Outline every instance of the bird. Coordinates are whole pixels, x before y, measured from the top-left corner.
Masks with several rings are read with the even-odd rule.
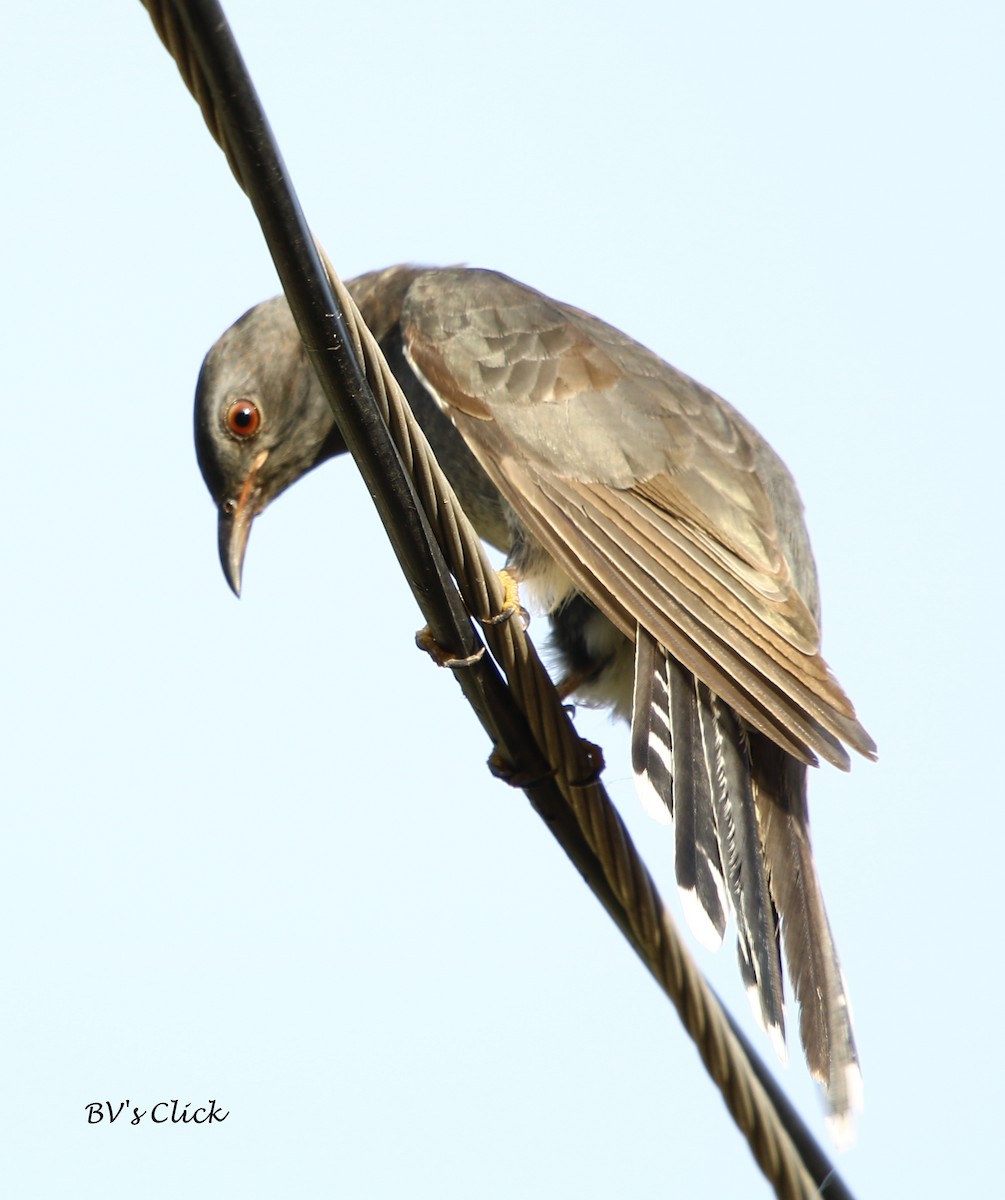
[[[506,556],[506,570],[548,617],[558,690],[576,702],[605,707],[630,723],[632,771],[649,812],[674,826],[675,873],[685,916],[699,942],[717,947],[733,917],[740,970],[755,1015],[785,1059],[782,953],[799,1011],[800,1035],[810,1073],[822,1086],[833,1133],[840,1141],[862,1103],[862,1083],[848,997],[815,866],[809,832],[807,768],[823,760],[847,770],[850,750],[874,759],[877,749],[821,655],[817,574],[798,491],[790,472],[764,439],[729,403],[608,323],[497,272],[466,267],[432,268],[403,264],[359,276],[347,285],[476,531]],[[218,549],[227,581],[238,596],[251,523],[274,498],[310,470],[346,449],[283,296],[249,309],[208,351],[198,377],[194,419],[198,465],[218,511]]]

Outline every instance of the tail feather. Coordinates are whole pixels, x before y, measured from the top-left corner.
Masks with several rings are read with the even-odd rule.
[[[770,896],[752,787],[749,747],[746,730],[736,714],[706,687],[695,680],[698,711],[720,855],[724,867],[727,891],[736,922],[740,966],[754,1013],[772,1038],[781,1059],[785,1058],[784,1021],[781,969],[775,909]]]
[[[671,735],[666,662],[665,654],[653,639],[640,628],[637,636],[631,731],[632,764],[638,790],[644,806],[651,817],[662,823],[668,823],[674,815],[673,759],[673,740]]]
[[[728,911],[736,917],[738,963],[755,1014],[771,1037],[781,1058],[785,1058],[781,953],[785,958],[799,1012],[800,1034],[809,1069],[825,1089],[832,1133],[839,1144],[850,1135],[852,1116],[861,1106],[861,1082],[846,990],[812,857],[806,799],[806,767],[744,721],[642,629],[638,630],[632,717],[632,762],[640,790],[664,821],[673,816],[676,842],[675,869],[689,926],[703,943],[714,947],[721,943]]]
[[[710,929],[708,943],[715,949],[721,944],[725,929],[728,902],[722,860],[713,807],[711,785],[706,766],[693,676],[663,650],[663,660],[669,683],[670,723],[673,733],[675,777],[677,781],[677,816],[675,824],[675,857],[676,875],[691,928]]]
[[[688,925],[701,943],[714,950],[721,944],[726,922],[726,897],[694,697],[693,677],[681,667],[644,630],[638,630],[632,728],[632,761],[637,784],[645,806],[658,819],[674,818],[676,847],[675,860],[676,876]]]
[[[862,1106],[862,1085],[847,993],[812,856],[806,798],[806,768],[761,735],[751,732],[753,782],[770,889],[779,914],[783,947],[800,1015],[800,1034],[810,1072],[824,1087],[836,1142],[850,1134],[851,1117]]]

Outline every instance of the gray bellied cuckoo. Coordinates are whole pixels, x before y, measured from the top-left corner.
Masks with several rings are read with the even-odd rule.
[[[847,769],[847,747],[873,758],[875,747],[821,656],[817,579],[798,494],[788,470],[757,432],[726,402],[604,322],[492,271],[399,266],[361,276],[348,285],[479,535],[508,554],[507,568],[549,613],[562,693],[610,708],[631,721],[633,770],[651,809],[675,819],[676,873],[691,927],[705,944],[720,943],[729,911],[735,916],[740,967],[756,1012],[781,1051],[784,1039],[780,946],[784,946],[808,1062],[839,1122],[859,1105],[860,1081],[846,993],[812,858],[806,798],[806,767],[819,757]],[[195,429],[199,465],[218,509],[220,555],[228,581],[237,593],[250,523],[279,493],[316,465],[345,449],[283,297],[256,306],[227,331],[205,358],[196,394]]]

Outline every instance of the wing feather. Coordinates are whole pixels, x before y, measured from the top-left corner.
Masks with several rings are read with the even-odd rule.
[[[405,297],[402,324],[408,360],[453,420],[483,468],[534,536],[590,600],[632,639],[639,624],[749,721],[802,760],[812,762],[814,752],[846,769],[844,743],[869,756],[875,747],[819,653],[816,581],[797,494],[788,472],[760,436],[726,402],[604,323],[493,273],[440,271],[417,277]]]
[[[539,479],[519,489],[526,498],[518,511],[536,537],[556,559],[581,591],[630,638],[638,622],[699,678],[757,727],[802,761],[815,762],[814,751],[845,770],[849,759],[837,737],[773,682],[750,668],[731,641],[723,641],[693,617],[673,593],[642,585],[620,538],[602,520],[592,519],[588,544],[583,537],[584,512],[571,503],[568,493],[552,480]],[[519,483],[525,474],[512,463],[506,468],[509,480]],[[589,560],[585,563],[574,548],[589,550]]]

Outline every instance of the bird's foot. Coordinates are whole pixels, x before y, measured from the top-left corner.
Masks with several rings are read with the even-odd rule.
[[[503,588],[503,603],[500,612],[493,616],[482,619],[482,623],[488,625],[501,624],[511,619],[515,614],[519,615],[525,630],[529,624],[530,620],[529,612],[520,605],[519,590],[519,584],[516,577],[504,568],[496,573]]]
[[[554,768],[543,773],[516,765],[496,750],[492,753],[487,762],[490,772],[497,778],[516,788],[524,789],[543,782],[547,779],[553,777],[555,773]]]
[[[606,765],[603,752],[600,746],[580,737],[580,746],[584,753],[586,772],[582,777],[570,780],[574,787],[588,787],[597,783]]]
[[[464,657],[458,657],[439,644],[434,638],[430,629],[426,626],[419,630],[415,636],[416,645],[428,654],[438,666],[456,670],[470,667],[479,661],[485,653],[485,647],[481,646],[474,654]]]
[[[554,776],[556,772],[555,767],[543,774],[515,765],[497,750],[488,759],[488,768],[493,775],[514,787],[527,788]],[[597,782],[605,766],[604,756],[600,747],[584,739],[580,739],[580,746],[584,753],[586,772],[583,776],[568,780],[572,786],[578,788],[591,786]]]

